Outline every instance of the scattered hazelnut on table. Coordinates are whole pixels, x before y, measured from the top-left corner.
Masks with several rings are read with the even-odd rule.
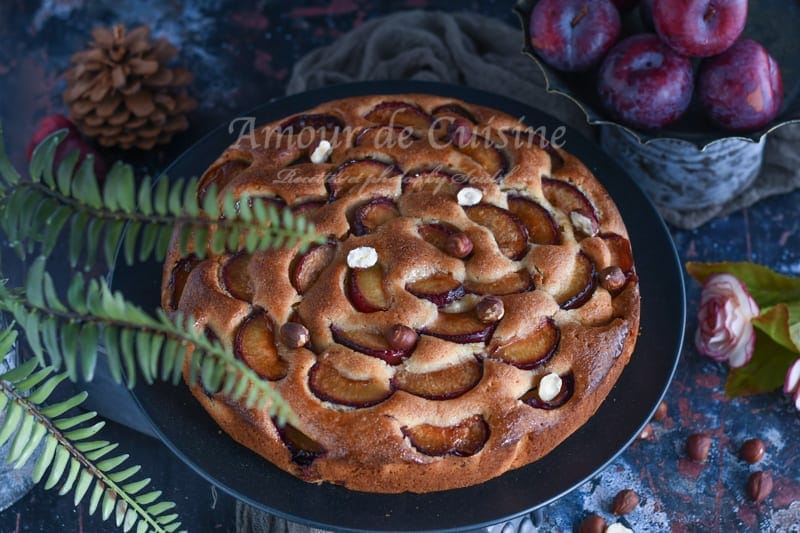
[[[687,455],[692,461],[699,462],[705,462],[708,457],[711,445],[711,437],[705,433],[697,433],[689,436],[686,441],[685,450]]]
[[[586,517],[581,523],[578,530],[579,533],[603,533],[606,528],[606,521],[601,517],[595,514],[593,514]]]
[[[755,464],[761,460],[765,454],[765,446],[762,440],[757,438],[753,438],[745,441],[742,445],[739,452],[739,458],[751,464]]]
[[[647,423],[639,435],[639,439],[641,440],[645,440],[650,439],[653,435],[653,429],[651,424]]]
[[[614,293],[620,290],[624,285],[626,281],[625,275],[619,266],[610,266],[600,271],[599,276],[600,285],[610,292]]]
[[[407,326],[401,324],[397,324],[392,326],[386,335],[387,341],[392,349],[402,351],[408,351],[415,345],[418,339],[418,335],[415,330]]]
[[[445,243],[445,249],[448,254],[458,258],[465,258],[473,251],[473,243],[469,237],[463,232],[459,232],[453,234],[448,237]]]
[[[639,498],[637,493],[631,489],[624,489],[617,493],[612,502],[612,513],[618,516],[625,515],[634,510],[639,505]]]
[[[666,401],[661,401],[652,418],[656,421],[663,421],[667,417],[668,413],[668,407]]]
[[[502,300],[496,296],[488,296],[484,298],[477,304],[476,309],[477,316],[480,321],[486,323],[492,323],[501,319],[504,315],[504,305]]]
[[[751,474],[747,481],[746,488],[747,494],[752,501],[759,503],[765,500],[771,492],[773,487],[773,482],[769,473],[762,471],[756,471]]]
[[[291,348],[299,348],[307,344],[310,339],[310,335],[308,330],[304,325],[294,322],[287,322],[281,326],[280,331],[281,338],[286,345]]]

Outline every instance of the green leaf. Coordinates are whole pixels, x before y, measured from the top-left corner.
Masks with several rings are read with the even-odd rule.
[[[775,272],[764,266],[748,262],[734,262],[706,263],[690,262],[686,264],[686,271],[700,283],[704,283],[709,276],[716,273],[728,273],[733,275],[745,284],[749,293],[761,308],[769,307],[782,302],[800,301],[800,278],[786,276]]]
[[[30,458],[39,445],[42,440],[48,432],[44,424],[36,422],[34,425],[31,437],[28,440],[24,445],[24,447],[14,467],[17,469],[21,468]]]
[[[48,490],[57,484],[61,478],[68,463],[70,458],[69,451],[63,446],[58,446],[56,451],[55,458],[52,464],[48,478],[45,484],[45,489]]]
[[[72,184],[72,193],[75,198],[87,204],[93,208],[101,208],[103,203],[98,184],[97,179],[94,173],[94,157],[90,154],[85,157],[78,170]]]
[[[56,179],[57,181],[58,191],[65,196],[69,196],[71,191],[72,178],[78,161],[80,156],[80,151],[76,149],[70,151],[62,160],[58,166]]]
[[[99,421],[93,425],[88,427],[81,428],[64,433],[64,436],[68,439],[72,441],[84,440],[93,436],[97,434],[105,425],[105,421]]]
[[[96,465],[97,468],[102,471],[108,471],[112,470],[121,464],[130,457],[128,454],[123,454],[118,456],[98,462]]]
[[[139,211],[146,216],[150,216],[153,212],[152,197],[152,182],[150,176],[146,176],[141,183],[138,194],[138,203]]]
[[[777,343],[783,347],[796,353],[800,353],[800,350],[793,340],[790,328],[790,318],[789,307],[785,304],[778,304],[764,312],[758,317],[752,320],[754,326],[770,337]]]
[[[72,428],[78,425],[86,422],[94,418],[98,413],[91,411],[82,414],[67,418],[63,419],[57,419],[53,421],[54,426],[60,430],[64,431]]]
[[[66,374],[62,373],[51,377],[41,386],[36,389],[28,398],[29,401],[35,404],[44,403],[57,386],[67,378]],[[23,392],[19,387],[16,388],[20,391]]]
[[[60,129],[50,134],[38,145],[34,149],[31,155],[31,160],[29,170],[31,180],[35,183],[40,181],[43,177],[48,186],[54,187],[55,183],[53,179],[53,170],[55,153],[58,146],[68,134],[68,129]]]
[[[50,418],[56,418],[62,415],[71,409],[75,408],[85,401],[89,394],[83,391],[68,399],[58,403],[45,407],[41,409],[42,414]]]
[[[731,369],[726,382],[725,391],[729,397],[734,397],[771,392],[783,386],[786,374],[790,365],[798,358],[797,353],[787,349],[773,340],[769,335],[757,328],[755,348],[752,358],[747,364],[742,367]]]
[[[75,488],[74,498],[73,503],[74,506],[77,506],[83,498],[87,492],[94,478],[90,472],[85,470],[81,472],[80,477]]]
[[[14,185],[20,181],[20,176],[19,174],[10,162],[6,151],[4,134],[2,124],[0,124],[0,176],[10,185]]]
[[[73,457],[69,463],[69,471],[67,477],[65,481],[60,488],[58,493],[61,497],[66,494],[71,490],[74,483],[81,469],[81,464]]]
[[[97,508],[104,491],[104,485],[98,480],[95,484],[92,493],[90,497],[89,510],[89,514],[93,515]]]
[[[58,443],[57,439],[51,434],[47,436],[42,452],[34,465],[32,478],[35,483],[39,483],[43,477],[46,470],[52,462]]]
[[[7,463],[11,463],[17,461],[24,450],[25,446],[30,439],[34,423],[34,418],[31,416],[24,416],[19,428],[12,442],[6,461]]]
[[[23,412],[23,408],[18,403],[14,402],[9,405],[6,409],[2,427],[0,427],[0,446],[4,445],[13,434],[22,418]]]
[[[8,381],[14,383],[26,378],[32,373],[37,366],[37,362],[34,360],[29,360],[24,363],[0,375],[0,380]],[[11,339],[12,337],[12,343],[16,338],[16,331],[12,330]],[[4,351],[4,355],[10,351],[10,348]]]
[[[28,270],[26,278],[26,297],[35,307],[45,307],[43,292],[43,284],[44,270],[47,259],[43,256],[39,256],[32,263]]]

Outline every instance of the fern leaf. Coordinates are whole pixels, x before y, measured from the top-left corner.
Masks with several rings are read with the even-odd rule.
[[[0,125],[0,176],[7,184],[12,186],[18,183],[21,179],[19,174],[10,162],[6,150],[5,145],[4,132],[1,123]]]
[[[58,384],[66,378],[66,373],[53,375],[52,368],[38,369],[30,362],[0,376],[0,396],[5,399],[4,412],[5,418],[0,437],[5,441],[14,436],[7,459],[18,469],[28,462],[36,449],[44,441],[42,452],[33,466],[33,479],[39,483],[50,469],[44,488],[49,489],[59,485],[59,494],[64,495],[72,491],[74,504],[78,505],[94,485],[90,498],[89,511],[93,514],[102,501],[102,513],[105,520],[115,511],[115,520],[125,531],[137,526],[137,531],[151,531],[163,533],[177,529],[180,523],[177,513],[164,514],[176,506],[171,502],[159,501],[160,491],[152,491],[142,496],[136,495],[150,483],[149,479],[131,480],[140,470],[139,465],[123,466],[128,458],[127,453],[97,461],[117,446],[104,441],[86,441],[96,435],[104,423],[95,421],[95,412],[62,417],[86,398],[85,392],[51,407],[42,407],[41,402],[46,400]],[[14,334],[8,331],[0,333],[0,348],[13,346]]]

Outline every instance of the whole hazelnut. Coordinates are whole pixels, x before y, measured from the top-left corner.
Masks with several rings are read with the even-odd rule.
[[[753,438],[745,441],[742,445],[739,452],[739,458],[751,464],[754,464],[760,461],[765,455],[765,446],[762,440],[757,438]]]
[[[634,510],[639,503],[639,498],[637,493],[631,489],[624,489],[617,493],[612,504],[612,513],[619,516],[627,514]]]
[[[415,345],[418,339],[418,335],[416,331],[409,327],[401,324],[396,324],[390,328],[386,336],[387,341],[392,349],[405,352],[411,350]]]
[[[578,529],[579,533],[604,533],[606,526],[606,521],[601,517],[595,514],[593,514],[586,517],[581,523]]]
[[[294,322],[287,322],[280,327],[280,335],[282,340],[287,347],[294,348],[300,348],[309,342],[310,336],[308,329],[304,325]]]
[[[668,407],[666,401],[661,401],[655,412],[653,416],[653,420],[658,421],[663,421],[668,415]]]
[[[651,423],[647,423],[639,435],[639,439],[644,440],[650,439],[653,435],[653,431]]]
[[[460,118],[456,118],[450,126],[449,125],[448,131],[453,144],[459,147],[466,146],[472,138],[473,134],[472,122]]]
[[[599,281],[601,286],[608,291],[612,293],[615,293],[621,289],[626,283],[626,277],[622,270],[619,266],[610,266],[600,271],[599,276]]]
[[[750,499],[757,503],[764,501],[768,497],[772,490],[773,486],[773,482],[769,473],[762,471],[755,471],[749,477],[746,486],[747,493]]]
[[[445,242],[445,251],[452,256],[459,258],[465,258],[473,251],[473,243],[469,237],[463,232],[458,232],[450,235]]]
[[[711,445],[711,437],[705,433],[697,433],[689,436],[686,441],[685,450],[687,455],[692,461],[699,462],[704,462],[708,457]]]
[[[492,323],[500,320],[504,315],[504,305],[502,300],[496,296],[486,296],[477,304],[476,309],[477,316],[480,321],[484,323]]]

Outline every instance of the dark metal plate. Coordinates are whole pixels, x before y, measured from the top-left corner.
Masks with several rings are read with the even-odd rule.
[[[138,385],[132,394],[166,445],[199,474],[244,502],[290,520],[324,528],[352,530],[449,530],[485,526],[527,513],[560,497],[598,473],[636,438],[664,395],[677,365],[684,333],[685,299],[681,266],[667,228],[645,195],[626,173],[591,143],[567,128],[565,149],[579,157],[608,189],[628,225],[640,278],[642,298],[642,330],[634,355],[609,397],[590,421],[542,460],[474,487],[429,494],[380,495],[356,492],[337,486],[307,484],[282,471],[234,441],[221,431],[183,385],[176,387],[163,383]],[[548,116],[517,101],[463,87],[421,82],[396,81],[349,84],[278,99],[251,112],[259,124],[302,111],[328,100],[366,94],[425,93],[443,95],[498,109],[553,132],[560,124]],[[161,266],[154,262],[127,267],[121,261],[112,274],[112,286],[146,309],[155,309],[159,303]],[[174,162],[166,174],[187,177],[201,174],[234,139],[239,129],[230,134],[226,123],[212,132]]]

